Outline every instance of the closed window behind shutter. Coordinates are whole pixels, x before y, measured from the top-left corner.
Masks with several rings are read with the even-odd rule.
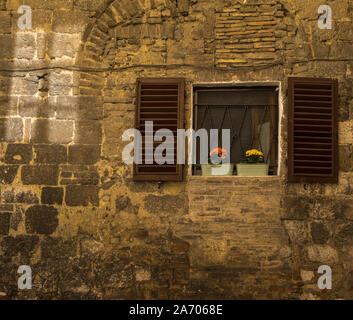
[[[184,120],[183,122],[184,112],[184,79],[174,78],[143,78],[138,80],[137,85],[137,93],[136,128],[139,129],[142,135],[142,156],[143,164],[134,164],[134,180],[167,181],[181,181],[183,176],[182,165],[176,164],[177,146],[177,129],[184,129]],[[160,129],[168,129],[172,131],[174,135],[174,143],[171,147],[174,151],[174,164],[167,164],[161,165],[156,163],[150,164],[145,164],[145,135],[152,135],[152,132],[145,132],[145,121],[153,121],[153,131],[153,135]],[[154,150],[163,142],[154,142],[153,146]]]
[[[288,97],[288,177],[288,182],[325,183],[338,183],[338,135],[337,114],[338,84],[337,80],[313,78],[289,78]]]

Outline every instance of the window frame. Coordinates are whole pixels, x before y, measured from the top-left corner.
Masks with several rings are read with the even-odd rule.
[[[281,145],[282,137],[282,128],[281,124],[283,120],[283,106],[282,81],[238,81],[236,82],[200,82],[192,84],[191,93],[191,106],[192,106],[190,122],[190,129],[195,129],[195,95],[196,91],[200,88],[209,88],[217,90],[221,89],[248,88],[255,88],[276,87],[276,90],[278,90],[277,99],[277,106],[278,110],[277,115],[277,153],[277,170],[276,174],[264,176],[260,178],[269,178],[279,177],[281,173],[282,155],[282,149]],[[194,169],[195,165],[190,164],[188,170],[188,176],[195,177],[203,177],[194,173]],[[219,176],[206,176],[209,178],[219,178]],[[235,174],[227,178],[234,177],[240,178],[239,176]],[[251,179],[251,176],[247,177]]]

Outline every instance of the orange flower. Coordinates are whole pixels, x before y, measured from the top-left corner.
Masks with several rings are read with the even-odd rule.
[[[214,149],[210,152],[210,156],[215,155],[213,154],[217,154],[219,158],[225,159],[228,155],[228,153],[226,149],[220,148],[219,147]]]

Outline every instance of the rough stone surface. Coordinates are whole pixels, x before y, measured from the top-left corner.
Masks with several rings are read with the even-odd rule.
[[[0,296],[9,299],[352,299],[353,265],[353,124],[352,3],[348,0],[332,0],[328,3],[333,9],[334,21],[332,30],[319,30],[317,22],[319,2],[299,0],[224,1],[180,0],[176,1],[100,0],[31,0],[33,30],[17,30],[18,6],[24,1],[0,0],[0,261]],[[122,140],[123,131],[135,127],[136,80],[141,77],[185,77],[184,128],[192,128],[192,86],[199,83],[280,82],[279,155],[279,177],[191,177],[189,167],[185,165],[183,182],[134,182],[132,166],[123,163],[121,155],[125,144]],[[338,80],[339,160],[339,184],[287,183],[287,129],[288,117],[287,80],[289,76],[333,78]],[[16,270],[20,264],[31,264],[35,273],[32,290],[18,291]],[[333,289],[320,291],[317,287],[317,267],[322,264],[331,265],[333,272]]]
[[[44,143],[61,144],[70,143],[73,139],[73,135],[74,125],[72,121],[60,120],[49,120],[39,119],[32,122],[31,133],[32,131],[31,138],[31,142],[36,143]]]
[[[37,205],[28,208],[25,213],[26,217],[25,224],[26,222],[26,232],[31,233],[46,234],[46,235],[50,234],[54,232],[58,225],[58,211],[54,207],[48,206],[43,206]]]
[[[311,224],[311,235],[312,239],[315,244],[326,244],[330,236],[330,234],[328,230],[323,223],[320,223],[314,222],[312,223]]]
[[[18,166],[0,166],[0,183],[3,184],[12,184],[16,176],[18,170]]]
[[[100,146],[82,145],[72,145],[70,146],[69,147],[69,153],[68,157],[69,163],[76,164],[93,164],[99,161],[100,155]]]
[[[338,255],[337,251],[333,248],[329,246],[315,245],[313,245],[308,247],[308,256],[311,261],[315,262],[319,262],[325,264],[334,264],[338,262]]]
[[[11,213],[9,212],[0,212],[0,235],[7,235],[9,233],[10,221]]]
[[[67,162],[67,149],[65,146],[59,145],[51,145],[39,144],[41,145],[36,145],[34,146],[34,150],[36,155],[35,162],[39,163],[48,164],[56,164],[63,163]]]
[[[5,156],[5,163],[12,164],[28,164],[32,159],[32,146],[28,144],[8,144]]]
[[[21,178],[24,185],[57,185],[58,181],[58,167],[54,165],[39,165],[37,166],[23,166],[21,172]]]
[[[67,186],[65,194],[66,194],[65,199],[66,204],[69,206],[86,206],[90,205],[97,206],[99,205],[98,190],[98,188],[94,186]]]
[[[0,141],[13,142],[22,141],[23,137],[23,120],[18,118],[0,118]]]
[[[3,201],[6,203],[18,203],[35,204],[39,202],[39,200],[37,196],[32,190],[22,191],[12,189],[10,190],[5,190],[3,193]]]
[[[63,201],[63,188],[57,188],[47,187],[42,189],[41,202],[44,204],[52,204],[50,205],[56,204],[61,205]]]
[[[7,256],[12,257],[21,254],[21,256],[27,256],[31,254],[34,250],[39,241],[39,240],[38,236],[26,235],[19,235],[15,237],[13,237],[9,236],[4,238],[1,244],[2,248],[3,248],[4,256]]]

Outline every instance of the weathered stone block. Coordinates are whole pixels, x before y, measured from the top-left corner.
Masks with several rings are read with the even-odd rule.
[[[0,184],[12,184],[16,176],[18,170],[18,166],[0,166]]]
[[[54,33],[49,35],[48,40],[48,55],[52,58],[61,58],[65,56],[70,58],[74,58],[77,51],[78,51],[80,40],[79,34],[68,34]]]
[[[313,271],[307,270],[301,270],[300,272],[302,281],[307,282],[311,281],[314,277],[315,275]]]
[[[73,6],[73,0],[57,0],[53,2],[54,1],[48,0],[31,0],[27,2],[31,7],[33,9],[45,9],[49,10],[56,9],[63,9],[70,10]],[[10,10],[17,11],[19,5],[17,0],[13,0],[11,1],[7,1],[7,9]]]
[[[24,256],[28,256],[31,252],[33,252],[35,248],[39,241],[39,240],[38,236],[22,235],[18,235],[20,236],[13,237],[9,236],[4,238],[1,244],[3,249],[4,255],[4,256],[11,257],[15,256],[19,253]]]
[[[311,245],[313,246],[308,246],[307,250],[308,252],[308,257],[310,261],[323,263],[324,264],[333,264],[337,263],[338,259],[338,255],[337,251],[333,248],[329,246],[325,245]]]
[[[0,12],[0,33],[3,34],[7,34],[11,33],[11,16],[8,12],[4,11],[2,12]]]
[[[5,156],[5,162],[9,164],[28,164],[32,159],[32,145],[26,144],[8,144]]]
[[[3,204],[1,205],[0,206],[0,212],[8,212],[13,211],[14,207],[12,204]]]
[[[83,120],[76,122],[76,133],[74,141],[75,143],[86,144],[101,144],[102,140],[102,127],[100,122],[87,120],[88,121],[81,121]]]
[[[65,201],[68,206],[87,206],[90,204],[94,206],[99,206],[98,187],[94,186],[67,186],[66,189]]]
[[[12,96],[0,96],[0,116],[4,116],[4,117],[17,115],[17,107],[18,97]],[[5,89],[1,82],[0,80],[0,86],[4,89]],[[1,93],[1,88],[0,91]]]
[[[19,225],[23,220],[24,213],[24,209],[22,205],[16,205],[15,207],[15,211],[12,213],[10,221],[10,228],[11,228],[16,231],[18,230]],[[13,208],[13,205],[12,206]]]
[[[58,214],[58,210],[51,206],[45,206],[38,205],[30,207],[26,211],[26,219],[25,217],[26,231],[29,233],[47,234],[52,234],[56,229],[58,225],[58,220],[57,216]]]
[[[281,208],[282,206],[281,214],[282,218],[287,219],[297,219],[301,220],[306,219],[309,215],[310,205],[311,199],[306,197],[300,196],[289,196],[282,199],[281,200]]]
[[[99,0],[76,0],[74,4],[76,6],[82,10],[92,11],[96,11],[97,9],[101,3]]]
[[[35,162],[39,163],[52,164],[58,164],[67,162],[67,149],[65,146],[61,145],[50,145],[40,144],[34,146],[35,153],[36,155]]]
[[[59,188],[46,187],[42,189],[41,202],[44,204],[57,204],[61,205],[63,201],[63,188],[57,187]]]
[[[10,190],[7,190],[3,192],[3,196],[4,202],[9,203],[20,203],[35,204],[39,203],[39,200],[37,196],[34,192],[30,190],[26,191],[18,191],[14,189]]]
[[[19,59],[33,59],[35,55],[36,49],[33,45],[35,42],[35,34],[21,31],[15,33],[17,34],[10,39],[9,40],[13,47],[13,49],[16,54],[16,58]],[[9,57],[14,56],[14,52],[13,54]],[[1,53],[1,48],[0,51]]]
[[[55,10],[53,18],[53,31],[60,33],[79,33],[84,31],[86,24],[87,26],[88,19],[87,15],[84,14],[84,12],[78,11],[59,10]]]
[[[188,252],[190,247],[190,244],[187,242],[183,240],[179,239],[175,239],[174,241],[173,239],[173,253],[176,254],[184,254]]]
[[[44,100],[44,101],[34,96],[21,96],[19,99],[19,112],[20,116],[25,117],[32,117],[43,118],[54,117],[55,113],[55,107],[54,103],[50,103],[48,99]]]
[[[54,72],[56,73],[51,73],[49,76],[49,83],[48,88],[51,95],[51,96],[60,95],[66,96],[70,94],[71,90],[72,90],[73,84],[72,74],[70,73],[64,73]]]
[[[0,215],[0,235],[8,235],[10,226],[10,221],[11,213],[9,212],[1,212]]]
[[[84,185],[98,185],[99,183],[99,176],[98,172],[94,171],[85,171],[81,172],[75,172],[74,175],[75,179],[77,179],[78,183]]]
[[[59,120],[36,119],[38,120],[33,121],[31,125],[31,142],[38,143],[45,143],[64,144],[69,143],[73,140],[74,126],[73,121]]]
[[[128,212],[129,213],[138,214],[139,206],[133,205],[130,198],[129,198],[125,196],[118,196],[116,199],[115,204],[117,212],[119,213],[122,211]]]
[[[339,148],[339,162],[340,162],[339,166],[340,170],[341,170],[346,172],[353,171],[353,146],[349,145],[340,145]]]
[[[34,95],[38,92],[39,86],[39,80],[37,76],[31,75],[25,75],[27,76],[16,77],[12,77],[11,80],[11,94],[14,95]]]
[[[99,161],[100,157],[100,146],[96,145],[72,145],[70,146],[69,147],[69,158],[68,156],[69,163],[76,164],[93,164]]]
[[[21,177],[23,184],[28,185],[58,185],[58,167],[54,165],[39,165],[37,166],[23,166],[21,170]]]
[[[62,96],[58,96],[56,103],[56,117],[66,119],[76,119],[80,120],[84,119],[91,120],[102,120],[103,116],[103,97],[84,97]]]
[[[330,54],[329,56],[330,58],[341,59],[350,59],[351,55],[351,43],[349,42],[344,42],[334,41],[336,42],[332,43],[330,50]]]
[[[349,221],[349,222],[343,224],[338,227],[335,234],[334,241],[335,245],[339,245],[338,246],[351,244],[353,240],[353,222]]]
[[[11,59],[14,55],[14,38],[10,35],[0,35],[0,44],[1,42],[0,51],[0,59]]]
[[[329,231],[324,224],[315,222],[312,222],[311,225],[311,235],[312,239],[315,244],[326,244],[329,239],[330,235],[330,233]]]
[[[39,31],[47,30],[51,30],[52,16],[52,11],[50,10],[43,10],[37,9],[32,11],[32,30],[38,30],[38,36],[41,32]],[[15,16],[13,20],[13,24],[16,24],[16,28],[17,26],[18,16]]]
[[[41,257],[45,259],[55,259],[59,257],[62,258],[71,257],[75,256],[76,252],[76,245],[75,240],[71,239],[65,240],[60,237],[53,237],[49,236],[44,238],[41,242]]]
[[[18,142],[23,140],[23,120],[19,118],[0,118],[0,141],[9,142]]]

